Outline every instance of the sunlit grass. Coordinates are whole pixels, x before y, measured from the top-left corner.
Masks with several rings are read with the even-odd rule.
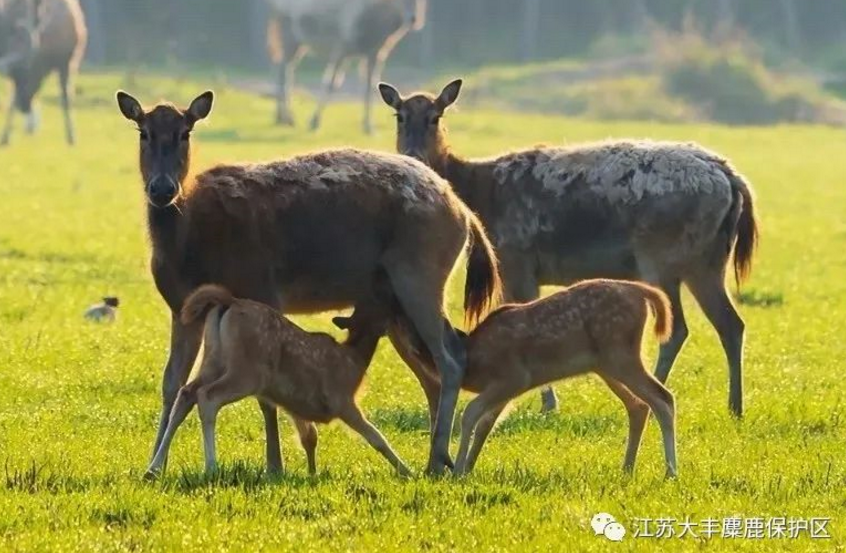
[[[810,127],[736,128],[591,121],[490,111],[456,110],[448,116],[456,152],[482,156],[540,142],[559,143],[628,136],[698,141],[729,156],[755,185],[764,236],[752,279],[739,296],[747,331],[745,386],[747,417],[739,423],[728,416],[726,365],[717,338],[689,297],[684,298],[692,335],[669,381],[678,401],[679,480],[664,481],[659,432],[653,423],[647,432],[634,478],[620,471],[626,434],[625,411],[597,379],[587,378],[557,386],[563,403],[560,414],[540,415],[537,394],[524,397],[491,438],[475,474],[459,481],[423,479],[428,442],[424,398],[415,380],[386,343],[381,346],[367,380],[363,407],[418,475],[403,481],[361,439],[337,425],[321,429],[318,478],[308,478],[304,458],[288,423],[282,428],[288,475],[268,479],[263,472],[264,435],[256,403],[248,401],[222,411],[219,427],[220,473],[207,477],[202,472],[199,427],[192,415],[177,438],[166,477],[154,484],[141,481],[158,421],[160,372],[167,353],[168,316],[149,275],[142,192],[137,173],[137,133],[117,112],[111,96],[122,80],[108,76],[83,76],[77,114],[79,145],[73,149],[63,145],[61,119],[53,96],[45,98],[42,130],[35,138],[18,133],[0,155],[0,550],[371,551],[606,551],[612,544],[592,535],[588,524],[595,511],[610,511],[632,531],[635,517],[831,516],[834,541],[667,541],[663,547],[674,549],[831,551],[846,537],[846,470],[843,410],[846,307],[846,139],[840,131]],[[388,109],[376,109],[377,136],[359,135],[360,105],[332,105],[318,133],[303,130],[313,104],[299,96],[294,107],[302,126],[292,129],[272,127],[272,101],[217,86],[216,111],[196,133],[198,170],[220,161],[269,159],[318,148],[346,145],[391,150],[394,124]],[[130,90],[147,103],[164,97],[183,104],[214,83],[175,82],[141,77]],[[105,294],[121,296],[120,320],[110,327],[83,323],[82,310]],[[647,551],[659,544],[629,537],[616,548]],[[297,319],[308,328],[331,330],[327,315]],[[459,322],[459,273],[448,305]]]

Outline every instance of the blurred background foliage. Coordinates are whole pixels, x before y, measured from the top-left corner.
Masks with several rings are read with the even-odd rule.
[[[409,34],[399,45],[389,64],[389,76],[397,71],[408,81],[423,86],[438,74],[470,73],[467,101],[606,119],[702,120],[746,124],[789,122],[844,123],[846,111],[839,97],[846,94],[846,2],[837,0],[529,0],[428,0],[427,24],[421,32]],[[91,29],[88,66],[123,66],[131,72],[147,68],[218,73],[233,76],[267,70],[270,63],[265,51],[265,32],[268,10],[264,0],[81,0]],[[319,72],[319,60],[307,61],[305,71]]]

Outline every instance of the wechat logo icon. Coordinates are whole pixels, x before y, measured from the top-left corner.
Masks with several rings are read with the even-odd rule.
[[[595,535],[601,535],[612,541],[621,542],[626,533],[626,528],[616,520],[611,514],[601,512],[594,515],[590,523]]]

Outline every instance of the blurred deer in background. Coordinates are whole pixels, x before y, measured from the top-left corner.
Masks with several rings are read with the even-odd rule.
[[[8,75],[12,81],[12,91],[0,141],[0,145],[8,144],[11,136],[14,110],[19,110],[27,116],[27,132],[32,133],[37,129],[37,117],[33,107],[33,99],[40,89],[45,78],[54,71],[58,72],[67,143],[74,144],[75,136],[70,112],[71,78],[76,72],[83,56],[87,39],[87,31],[82,10],[77,0],[0,0],[0,72]]]
[[[293,125],[293,117],[290,108],[290,94],[293,89],[295,68],[305,53],[310,51],[329,59],[324,73],[323,88],[310,123],[311,130],[319,128],[322,113],[332,94],[343,82],[346,65],[354,58],[363,58],[366,79],[363,128],[367,134],[372,132],[371,112],[373,90],[380,77],[384,63],[396,44],[411,29],[420,30],[425,22],[426,0],[267,0],[272,12],[268,26],[268,48],[272,59],[278,67],[276,124]]]

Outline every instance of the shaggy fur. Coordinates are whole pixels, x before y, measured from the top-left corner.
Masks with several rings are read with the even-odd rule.
[[[10,62],[5,69],[12,81],[12,95],[2,133],[0,144],[8,144],[11,136],[14,110],[18,110],[28,116],[27,128],[31,132],[35,130],[37,120],[33,108],[33,99],[40,89],[45,78],[54,71],[58,73],[67,144],[75,144],[75,135],[71,115],[72,78],[76,73],[83,56],[87,40],[87,31],[82,10],[77,0],[6,0],[7,10],[0,9],[0,43],[4,43],[7,51],[2,51],[4,45],[0,44],[0,59],[4,58]],[[22,25],[30,31],[25,40],[8,40],[10,29]],[[34,22],[26,22],[26,13],[33,13],[35,18]]]
[[[670,340],[662,346],[655,374],[664,382],[688,334],[680,301],[680,283],[686,283],[720,335],[730,368],[730,407],[738,417],[742,412],[742,347],[744,326],[727,293],[724,274],[734,251],[734,269],[738,282],[749,275],[758,232],[751,186],[724,158],[695,144],[644,141],[613,141],[557,148],[539,147],[487,159],[465,160],[451,153],[442,116],[457,99],[462,81],[453,81],[437,96],[421,92],[404,98],[392,85],[379,85],[384,101],[397,112],[397,150],[426,162],[451,183],[461,198],[480,216],[489,231],[500,259],[507,300],[528,301],[538,297],[541,285],[566,285],[581,279],[601,277],[648,281],[666,291],[673,305],[674,327]],[[544,404],[551,409],[556,403],[551,389],[544,392]]]
[[[308,49],[329,60],[324,75],[323,89],[310,125],[313,130],[319,127],[323,110],[329,101],[331,95],[343,82],[346,67],[353,58],[362,58],[365,64],[366,82],[364,93],[365,109],[363,127],[366,133],[372,133],[372,95],[385,61],[395,46],[409,30],[422,28],[425,18],[426,0],[267,0],[272,12],[268,27],[268,47],[271,57],[278,66],[276,122],[280,124],[294,124],[290,106],[290,94],[293,89],[295,68]]]

